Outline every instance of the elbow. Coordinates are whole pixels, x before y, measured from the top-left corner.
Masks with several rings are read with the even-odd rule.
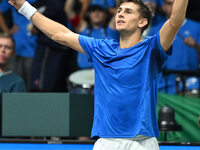
[[[170,24],[173,28],[178,29],[181,27],[184,22],[185,18],[185,16],[182,17],[177,19],[173,18],[169,18],[171,19],[169,20]]]
[[[63,43],[62,40],[60,33],[54,33],[56,34],[52,34],[48,37],[51,39],[61,44]]]

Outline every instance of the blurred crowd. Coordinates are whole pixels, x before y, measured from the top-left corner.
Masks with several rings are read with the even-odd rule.
[[[64,92],[87,93],[93,93],[94,77],[93,63],[87,56],[72,50],[68,47],[58,44],[50,39],[42,33],[29,21],[18,13],[13,7],[8,4],[8,0],[0,0],[0,79],[0,92]],[[115,0],[36,0],[26,0],[37,8],[39,12],[51,19],[60,23],[77,33],[96,38],[112,38],[119,41],[119,35],[115,28],[115,15],[117,4]],[[200,13],[198,9],[200,4],[196,1],[190,1],[185,21],[174,40],[172,56],[168,59],[164,67],[165,70],[199,70],[200,42]],[[170,17],[174,0],[142,0],[148,5],[152,12],[152,21],[150,26],[143,34],[143,39],[147,36],[152,36],[157,33],[165,22]],[[169,75],[167,83],[163,75],[159,88],[160,91],[166,92],[166,83],[168,88],[167,92],[174,94],[176,93],[176,75]]]

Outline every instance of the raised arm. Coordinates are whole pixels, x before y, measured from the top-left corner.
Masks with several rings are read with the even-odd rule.
[[[92,0],[80,0],[80,1],[82,4],[80,15],[80,18],[84,18],[85,15],[91,1]]]
[[[36,12],[31,16],[31,20],[35,26],[50,38],[55,41],[59,43],[67,46],[82,53],[85,53],[81,46],[80,45],[78,39],[79,34],[74,33],[64,26],[44,16],[38,12]],[[25,0],[9,0],[9,3],[14,6],[17,10],[20,9],[25,2]],[[25,13],[29,13],[31,12],[27,12]]]
[[[166,51],[170,48],[172,44],[177,32],[183,23],[185,19],[185,16],[188,3],[188,0],[175,0],[173,6],[172,13],[169,19],[163,26],[160,31],[160,40],[162,48]]]

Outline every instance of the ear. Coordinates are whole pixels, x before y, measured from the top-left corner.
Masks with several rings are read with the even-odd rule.
[[[138,27],[141,28],[142,28],[148,24],[148,20],[145,18],[143,18],[139,20]]]

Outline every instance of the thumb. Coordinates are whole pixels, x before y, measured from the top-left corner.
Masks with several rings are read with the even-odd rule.
[[[8,3],[16,8],[16,3],[14,1],[10,0],[8,2]]]
[[[18,10],[20,7],[18,7],[17,3],[13,0],[9,0],[8,3],[13,6]]]

